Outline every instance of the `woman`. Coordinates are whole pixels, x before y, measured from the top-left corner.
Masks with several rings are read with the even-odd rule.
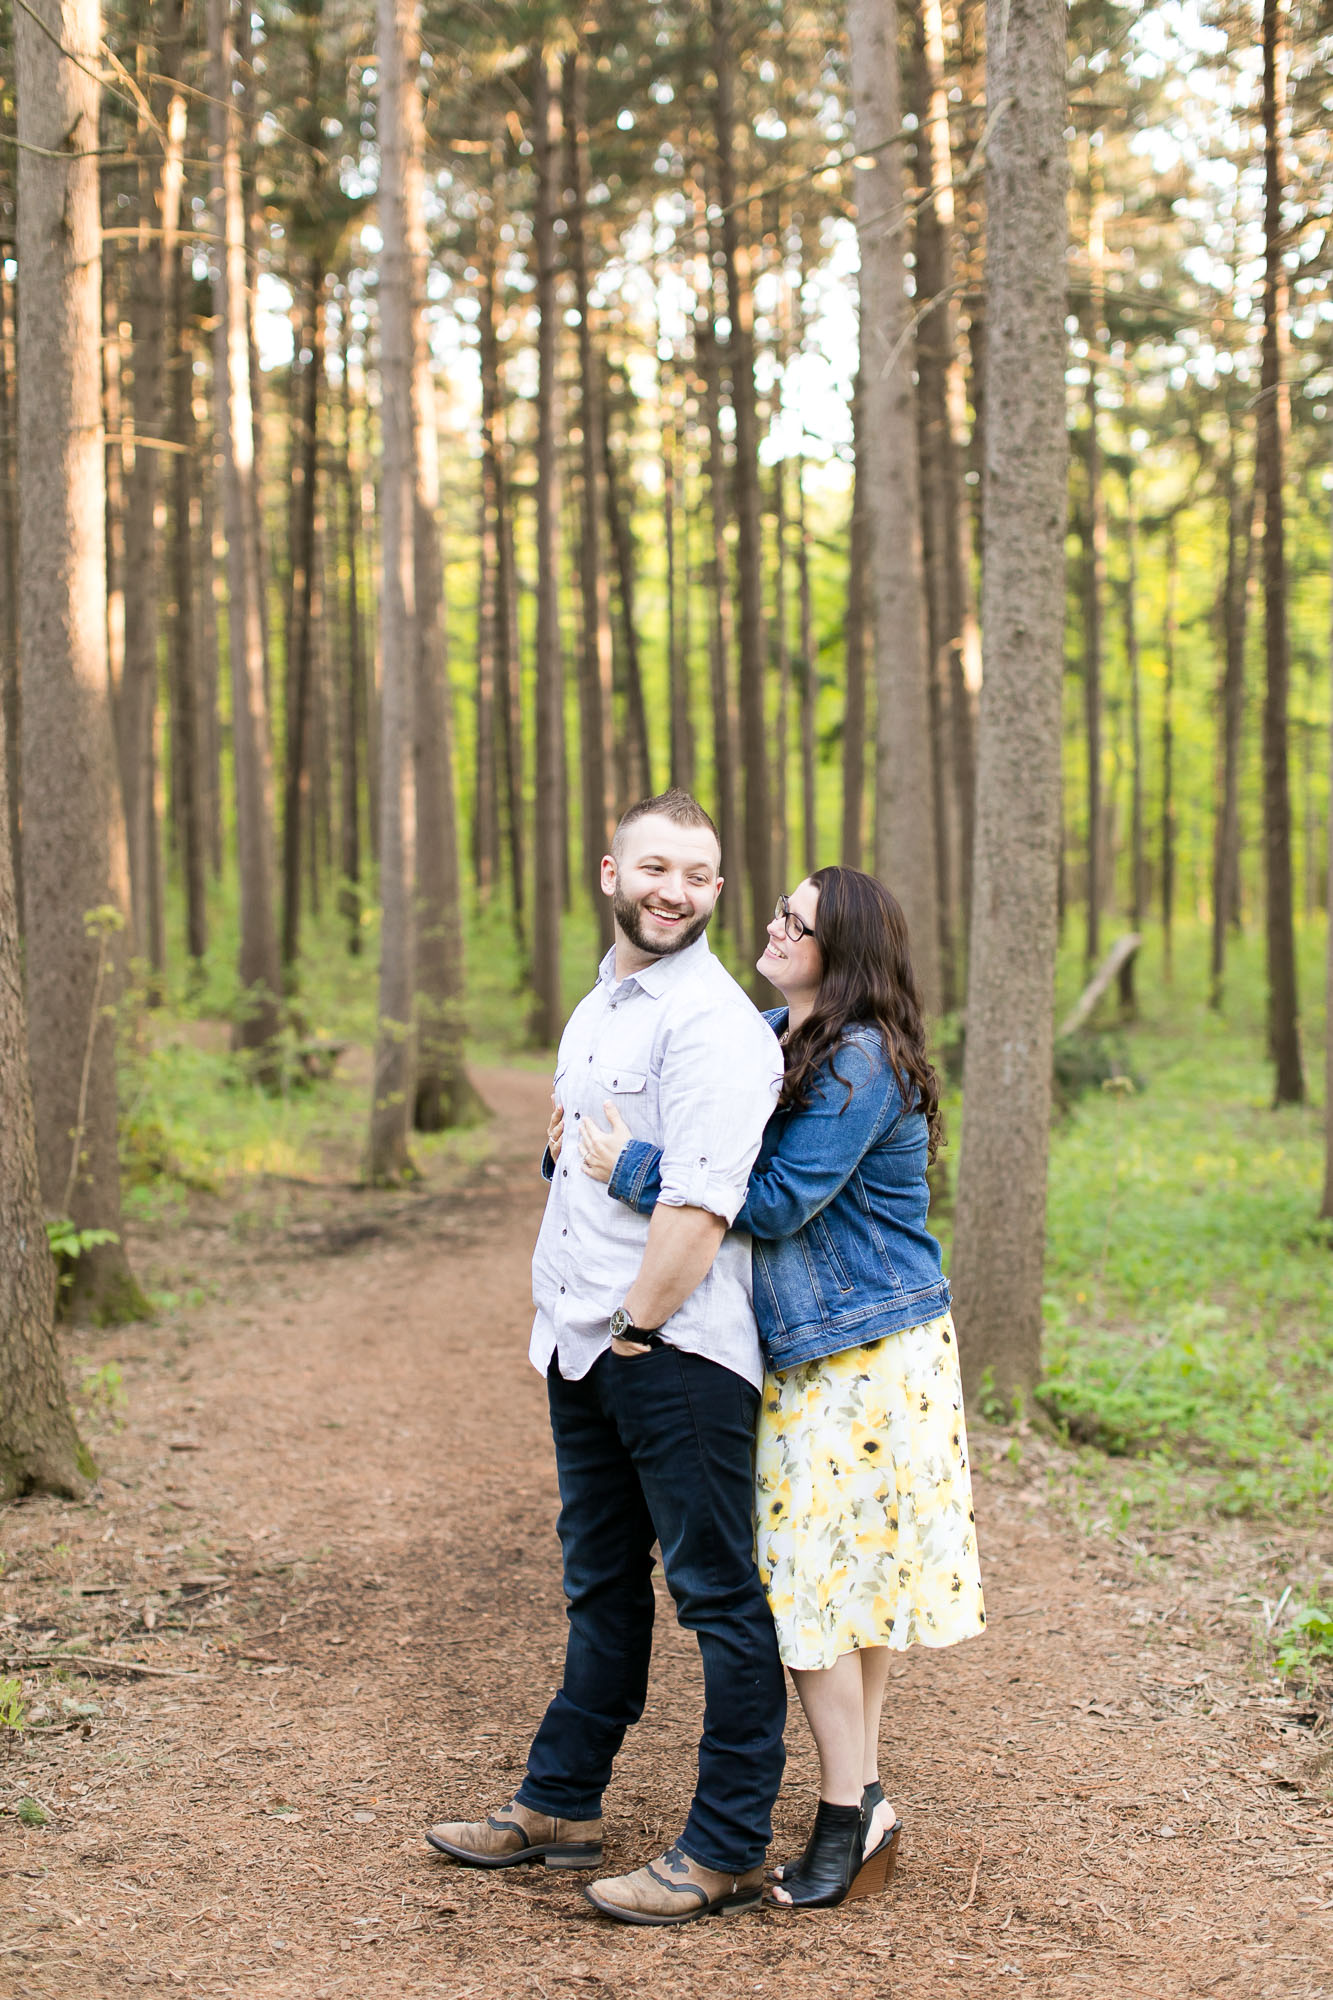
[[[757,1559],[780,1643],[817,1745],[821,1778],[819,1808],[803,1855],[775,1872],[769,1899],[776,1905],[814,1908],[883,1889],[893,1873],[902,1825],[878,1782],[879,1722],[890,1655],[916,1642],[940,1647],[980,1632],[984,1623],[957,1352],[939,1246],[927,1227],[927,1166],[939,1142],[938,1081],[929,1060],[902,908],[877,880],[855,869],[823,868],[779,902],[758,967],[786,1003],[767,1017],[785,1046],[785,1082],[734,1227],[752,1234],[755,1311],[768,1365],[756,1448]],[[656,1204],[658,1149],[634,1139],[609,1103],[610,1132],[584,1121],[579,1138],[584,1168],[620,1199],[645,1212]]]

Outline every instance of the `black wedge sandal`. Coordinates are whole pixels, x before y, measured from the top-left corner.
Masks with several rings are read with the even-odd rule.
[[[885,1795],[881,1782],[877,1779],[864,1786],[861,1803],[861,1810],[867,1832],[877,1806],[885,1803]],[[798,1859],[777,1864],[767,1872],[767,1878],[771,1883],[782,1883],[800,1864]],[[900,1827],[902,1822],[896,1821],[895,1826]]]
[[[887,1888],[895,1869],[902,1824],[898,1820],[868,1856],[862,1853],[870,1815],[860,1807],[837,1806],[821,1799],[807,1847],[799,1860],[785,1869],[780,1884],[791,1900],[780,1900],[769,1891],[765,1902],[774,1909],[803,1909],[833,1907],[845,1901],[880,1893]]]

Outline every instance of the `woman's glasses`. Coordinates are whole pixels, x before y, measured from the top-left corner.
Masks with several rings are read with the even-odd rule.
[[[783,894],[778,897],[774,913],[775,919],[782,921],[787,939],[791,942],[799,942],[803,938],[808,937],[817,942],[817,934],[814,929],[792,910],[787,896]]]

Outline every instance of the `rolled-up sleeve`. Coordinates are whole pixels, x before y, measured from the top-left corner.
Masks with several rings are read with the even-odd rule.
[[[711,1011],[679,1025],[672,1033],[661,1071],[662,1141],[660,1204],[702,1208],[732,1224],[745,1199],[749,1174],[780,1088],[782,1071],[781,1049],[770,1028],[757,1015],[754,1021],[719,1020]]]

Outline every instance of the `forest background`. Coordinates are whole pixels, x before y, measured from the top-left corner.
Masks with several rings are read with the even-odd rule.
[[[670,783],[694,789],[721,825],[728,880],[713,940],[743,979],[776,891],[833,858],[876,867],[907,905],[951,1104],[935,1213],[953,1248],[971,1393],[988,1415],[1053,1417],[1121,1509],[1316,1510],[1329,1494],[1333,1156],[1310,1086],[1323,1040],[1330,884],[1330,42],[1328,5],[1011,5],[1002,52],[975,0],[839,7],[680,0],[635,11],[511,6],[145,4],[9,0],[0,109],[0,623],[10,895],[0,941],[27,997],[0,1037],[6,1106],[33,1092],[32,1144],[16,1118],[3,1162],[7,1215],[44,1214],[46,1232],[7,1232],[5,1314],[4,1483],[77,1490],[81,1476],[48,1334],[52,1307],[105,1322],[181,1303],[143,1294],[131,1269],[132,1232],[244,1187],[304,1178],[407,1182],[485,1142],[468,1059],[543,1064],[609,933],[595,870],[620,805]],[[1044,496],[1005,492],[1023,424],[1060,446]],[[1002,582],[1055,603],[1054,641],[1011,636]],[[1070,1009],[1121,938],[1095,1014]],[[1027,142],[1050,171],[1004,180]]]

